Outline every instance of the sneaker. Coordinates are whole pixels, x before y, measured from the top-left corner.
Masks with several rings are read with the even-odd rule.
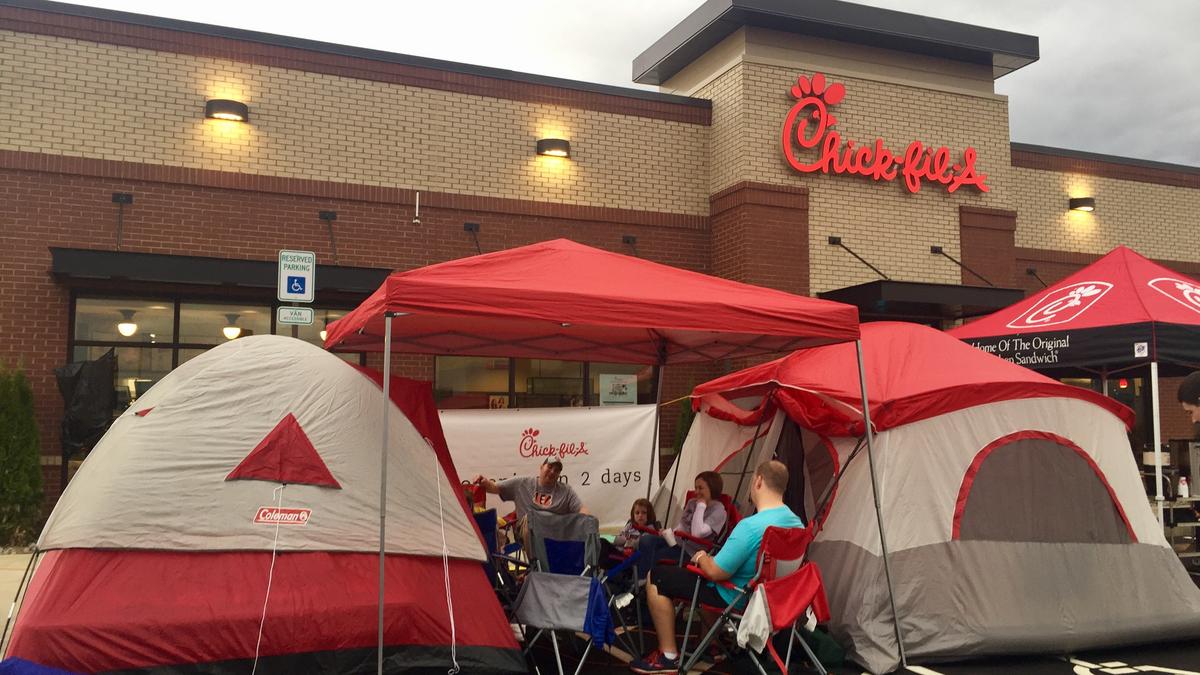
[[[656,649],[645,657],[634,661],[630,664],[630,668],[633,672],[648,675],[674,673],[678,671],[680,666],[679,658],[672,659],[668,659],[663,656],[662,652]]]

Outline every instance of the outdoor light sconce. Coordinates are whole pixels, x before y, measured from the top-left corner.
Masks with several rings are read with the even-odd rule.
[[[239,337],[242,331],[241,327],[235,325],[240,315],[233,313],[224,315],[227,317],[228,324],[222,328],[222,335],[228,340],[233,340]]]
[[[132,320],[135,314],[135,310],[119,310],[122,316],[122,321],[117,324],[117,329],[120,335],[127,337],[133,336],[138,331],[138,325]]]
[[[227,99],[211,99],[206,102],[205,109],[205,117],[211,119],[245,122],[248,122],[248,106],[243,102]]]
[[[1095,211],[1096,201],[1094,197],[1069,198],[1069,209],[1073,211],[1087,212],[1091,212]]]
[[[536,144],[536,154],[540,156],[545,156],[570,158],[570,142],[564,139],[550,138],[544,139],[539,139]]]

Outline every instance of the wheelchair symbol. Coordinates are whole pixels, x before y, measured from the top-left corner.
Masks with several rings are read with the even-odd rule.
[[[303,294],[305,291],[305,277],[289,276],[287,278],[287,288],[289,293],[298,294]]]

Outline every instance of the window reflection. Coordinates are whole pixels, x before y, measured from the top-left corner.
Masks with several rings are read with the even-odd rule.
[[[229,340],[257,334],[269,334],[271,323],[271,308],[267,306],[235,305],[199,303],[182,303],[180,307],[180,344],[220,344]]]
[[[173,343],[174,304],[171,300],[78,298],[76,302],[75,312],[74,335],[76,341],[98,341],[124,343]]]
[[[638,403],[653,403],[655,399],[654,367],[632,364],[592,363],[537,359],[449,356],[438,356],[435,360],[435,399],[440,409],[531,407],[558,407],[600,404],[600,380],[602,375],[633,375],[636,379],[636,399]],[[589,396],[585,396],[585,379],[588,384]]]
[[[173,298],[96,298],[78,297],[75,301],[75,313],[72,319],[74,332],[71,348],[72,361],[93,360],[114,347],[118,371],[115,384],[118,412],[126,407],[172,370],[172,364],[180,365],[229,340],[271,333],[274,309],[271,305],[235,304],[181,301]],[[321,332],[325,326],[348,313],[348,309],[316,308],[314,325],[294,327],[295,336],[317,346],[323,346]],[[363,363],[363,354],[356,352],[335,354],[341,359],[356,364]],[[293,335],[293,326],[279,326],[276,332],[285,335]],[[507,378],[502,389],[507,391]]]

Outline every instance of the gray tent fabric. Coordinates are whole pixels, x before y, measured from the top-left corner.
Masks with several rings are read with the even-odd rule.
[[[546,565],[547,558],[544,540],[548,538],[561,541],[570,541],[583,542],[585,546],[584,563],[593,569],[597,563],[599,522],[595,516],[581,513],[569,514],[556,514],[532,509],[528,515],[528,520],[533,560],[542,562],[542,569],[549,569]]]
[[[513,606],[513,616],[518,623],[539,628],[578,631],[584,630],[592,578],[535,571],[528,574]]]
[[[1170,549],[1146,544],[1097,546],[1093,544],[956,541],[899,551],[891,559],[906,648],[921,664],[983,656],[1045,652],[1058,653],[1192,637],[1200,633],[1200,602],[1196,601],[1195,587]],[[809,548],[809,557],[823,570],[829,602],[840,618],[830,625],[832,636],[872,673],[885,673],[894,667],[895,641],[881,559],[848,542],[816,542]],[[1137,623],[1127,619],[1131,608],[1153,608],[1140,614]],[[833,577],[851,572],[849,583],[830,583]],[[1019,587],[996,580],[1021,580]],[[986,639],[981,640],[979,630],[986,625]]]
[[[996,448],[989,453],[974,476],[959,526],[959,539],[1026,542],[1133,543],[1130,530],[1104,480],[1083,457],[1070,448],[1046,439],[1032,438],[1014,441]]]

